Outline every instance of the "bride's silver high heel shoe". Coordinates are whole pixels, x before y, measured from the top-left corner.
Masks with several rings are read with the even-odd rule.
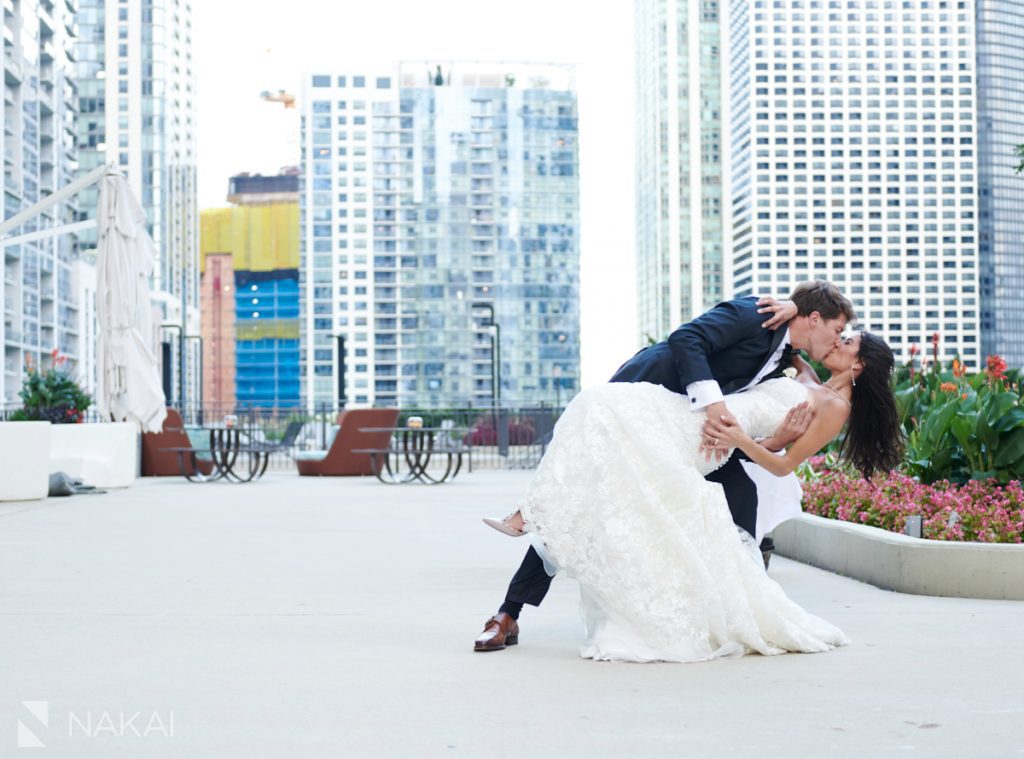
[[[484,518],[483,521],[487,525],[504,534],[513,537],[520,537],[526,534],[527,531],[516,528],[510,525],[509,522],[518,512],[514,512],[501,520],[490,518]]]

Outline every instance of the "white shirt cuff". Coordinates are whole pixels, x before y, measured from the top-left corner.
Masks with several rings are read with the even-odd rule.
[[[690,407],[692,411],[697,411],[702,410],[710,405],[725,400],[717,381],[712,380],[696,381],[687,386],[686,391],[690,401]]]

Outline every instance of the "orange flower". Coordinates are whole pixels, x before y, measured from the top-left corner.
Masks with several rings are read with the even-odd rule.
[[[952,365],[952,370],[954,377],[958,378],[962,378],[966,373],[966,366],[959,361],[958,359],[954,359]]]
[[[940,390],[947,393],[955,393],[957,390],[957,385],[952,382],[944,382],[940,384]]]
[[[961,396],[962,401],[963,400],[965,400],[968,398],[968,394],[967,393],[963,393]]]

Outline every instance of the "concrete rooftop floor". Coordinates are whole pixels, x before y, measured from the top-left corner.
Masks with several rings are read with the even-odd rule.
[[[799,603],[844,628],[854,645],[828,654],[747,658],[686,665],[593,663],[576,656],[582,637],[575,582],[561,577],[541,609],[525,609],[520,646],[496,653],[474,654],[471,641],[498,604],[526,545],[483,527],[480,516],[508,514],[528,483],[529,472],[476,471],[443,486],[385,486],[372,479],[304,479],[278,472],[250,485],[191,484],[179,479],[141,480],[129,490],[0,506],[0,757],[48,754],[17,747],[19,721],[60,757],[576,757],[720,757],[1024,756],[1024,603],[900,596],[776,557],[770,572]],[[46,727],[22,702],[47,701]]]

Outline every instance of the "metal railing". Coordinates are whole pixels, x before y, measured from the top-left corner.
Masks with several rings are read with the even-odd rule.
[[[447,408],[400,408],[398,426],[405,426],[409,417],[419,416],[424,426],[450,429],[449,436],[467,446],[470,465],[474,468],[507,469],[536,467],[545,450],[562,409],[546,404],[500,407],[466,404]],[[277,443],[290,422],[302,422],[302,428],[292,450],[271,454],[270,469],[286,469],[295,467],[290,456],[293,451],[327,450],[331,430],[341,411],[336,403],[316,403],[313,408],[270,408],[244,404],[228,405],[186,405],[183,409],[172,404],[180,413],[186,428],[224,424],[227,417],[254,442]]]

